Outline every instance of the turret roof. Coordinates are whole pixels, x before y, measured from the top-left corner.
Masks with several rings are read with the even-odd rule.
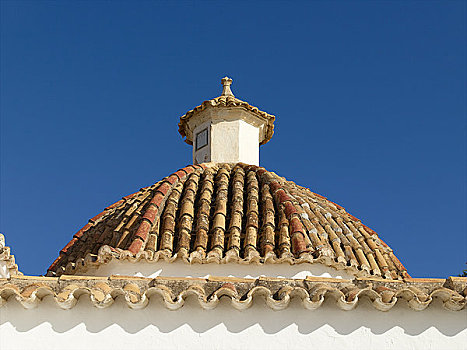
[[[191,132],[188,126],[189,119],[200,113],[208,108],[242,108],[252,113],[257,117],[265,122],[266,126],[264,134],[264,137],[260,143],[261,145],[267,143],[272,137],[274,133],[274,124],[275,116],[263,111],[258,108],[251,105],[247,102],[241,100],[235,97],[230,88],[233,79],[226,77],[221,80],[223,86],[223,90],[221,96],[205,101],[200,105],[189,111],[184,115],[180,117],[179,128],[179,133],[185,138],[185,142],[191,145],[193,144],[193,140]]]

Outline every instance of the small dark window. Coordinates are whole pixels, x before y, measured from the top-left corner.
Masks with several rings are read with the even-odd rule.
[[[198,133],[196,136],[196,151],[204,147],[208,144],[208,129],[206,128]]]

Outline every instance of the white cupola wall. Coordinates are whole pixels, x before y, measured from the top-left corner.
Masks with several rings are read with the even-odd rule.
[[[235,98],[230,88],[233,79],[226,77],[221,80],[223,87],[222,96],[205,102],[200,106],[189,112],[181,118],[179,132],[186,137],[186,142],[193,145],[193,164],[209,162],[220,163],[236,163],[240,162],[259,166],[259,145],[267,142],[272,137],[274,116],[261,111],[245,102]]]
[[[247,111],[235,110],[230,109],[214,110],[210,109],[205,112],[203,116],[199,116],[204,120],[194,128],[193,162],[196,164],[207,162],[228,163],[233,163],[242,162],[248,164],[259,165],[259,136],[260,126],[256,125]]]

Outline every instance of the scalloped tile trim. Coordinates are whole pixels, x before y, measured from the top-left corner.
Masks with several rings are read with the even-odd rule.
[[[229,297],[232,307],[239,309],[245,309],[251,306],[255,298],[264,298],[267,306],[275,310],[281,310],[287,307],[293,298],[300,299],[304,308],[311,310],[319,308],[327,298],[333,299],[337,307],[343,310],[353,310],[363,298],[369,299],[376,310],[387,311],[404,299],[412,310],[424,310],[438,297],[446,310],[457,311],[464,309],[467,302],[467,278],[451,277],[447,279],[420,279],[390,280],[366,278],[349,280],[309,277],[305,279],[260,278],[254,279],[219,277],[211,277],[207,279],[193,278],[150,278],[111,276],[107,278],[103,277],[71,276],[64,275],[60,277],[15,276],[8,279],[0,279],[0,307],[14,299],[27,309],[37,307],[45,296],[52,296],[58,307],[68,309],[76,305],[80,297],[87,296],[95,307],[102,308],[110,307],[117,297],[123,296],[128,306],[133,309],[145,308],[153,295],[161,295],[165,307],[172,310],[181,308],[188,297],[193,296],[203,309],[211,309],[217,306],[221,297]]]

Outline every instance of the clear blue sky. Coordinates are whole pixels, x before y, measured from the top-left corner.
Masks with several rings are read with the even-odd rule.
[[[178,117],[202,102],[221,94],[220,78],[227,75],[235,79],[232,88],[236,96],[277,116],[274,139],[261,148],[261,165],[340,204],[379,234],[392,248],[413,276],[444,277],[461,273],[467,259],[466,222],[466,2],[458,1],[212,2],[95,1],[1,1],[1,6],[1,227],[23,273],[42,274],[77,230],[106,206],[192,162],[191,147],[183,142],[177,130]]]

